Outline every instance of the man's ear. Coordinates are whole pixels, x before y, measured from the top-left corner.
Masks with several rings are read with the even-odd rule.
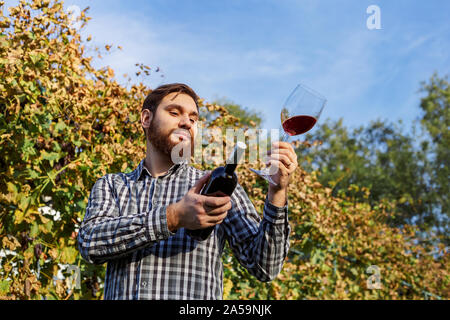
[[[153,118],[153,114],[149,109],[145,109],[141,111],[141,124],[144,129],[144,131],[151,126],[150,125],[150,124]]]

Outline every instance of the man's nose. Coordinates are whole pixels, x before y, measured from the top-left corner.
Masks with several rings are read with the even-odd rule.
[[[182,116],[180,121],[179,124],[180,127],[190,129],[192,126],[192,124],[188,115],[183,115],[185,116]]]

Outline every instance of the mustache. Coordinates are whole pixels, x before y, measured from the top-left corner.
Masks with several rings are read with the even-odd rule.
[[[175,130],[171,133],[179,134],[183,134],[183,133],[187,135],[189,138],[193,138],[192,137],[189,131],[185,130],[177,130],[179,129]]]

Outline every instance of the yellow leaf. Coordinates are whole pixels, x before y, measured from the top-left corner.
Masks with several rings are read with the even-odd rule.
[[[53,248],[49,250],[48,253],[53,260],[56,260],[58,258],[59,254],[58,250],[55,248]]]
[[[4,236],[2,239],[2,243],[4,248],[8,248],[8,249],[13,251],[18,247],[20,247],[20,244],[16,238],[12,236]]]
[[[7,183],[7,188],[10,193],[12,194],[12,198],[15,200],[17,199],[18,193],[18,189],[16,185],[10,182]]]
[[[16,224],[20,224],[23,221],[24,217],[24,212],[22,210],[18,209],[16,209],[14,213],[15,217],[14,223]]]

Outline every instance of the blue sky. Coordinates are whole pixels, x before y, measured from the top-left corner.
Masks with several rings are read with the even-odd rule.
[[[115,70],[118,81],[125,82],[122,73],[133,74],[136,63],[143,63],[152,67],[160,67],[164,78],[155,73],[143,81],[152,87],[163,83],[184,82],[193,87],[207,102],[224,97],[244,106],[263,113],[265,120],[263,128],[278,128],[279,108],[299,81],[324,94],[329,100],[321,118],[342,119],[347,126],[358,126],[376,119],[404,120],[406,126],[419,115],[420,82],[428,79],[437,70],[441,76],[450,73],[450,18],[450,1],[444,0],[369,0],[270,0],[187,1],[163,0],[141,1],[105,1],[65,0],[65,7],[76,5],[83,9],[90,5],[89,15],[92,19],[82,34],[91,34],[95,45],[113,44],[122,46],[124,50],[113,50],[98,65],[109,65]],[[381,11],[381,30],[369,30],[365,24],[369,16],[365,10],[372,4],[379,6]]]

